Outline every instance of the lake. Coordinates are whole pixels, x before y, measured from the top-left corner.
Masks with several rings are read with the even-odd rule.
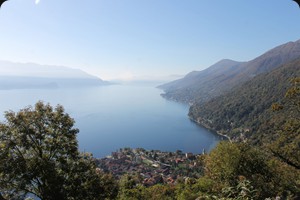
[[[109,85],[111,86],[81,88],[55,89],[41,90],[43,89],[9,90],[0,90],[1,97],[0,102],[1,121],[4,121],[4,111],[11,110],[16,111],[29,105],[33,105],[40,100],[49,103],[53,106],[59,104],[63,105],[66,111],[76,122],[76,126],[81,131],[78,135],[79,147],[81,151],[91,152],[96,157],[103,157],[120,148],[127,147],[135,148],[140,147],[147,149],[155,149],[165,151],[172,151],[181,150],[185,152],[201,153],[204,148],[207,152],[214,147],[221,139],[218,135],[203,128],[190,121],[187,115],[189,107],[186,105],[166,100],[159,95],[162,91],[152,86],[124,85]]]

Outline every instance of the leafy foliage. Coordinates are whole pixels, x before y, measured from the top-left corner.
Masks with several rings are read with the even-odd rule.
[[[216,183],[214,187],[214,192],[220,191],[225,188],[236,187],[244,180],[250,181],[251,184],[256,191],[254,196],[261,198],[271,197],[284,192],[289,191],[295,194],[299,192],[296,188],[299,184],[300,172],[297,170],[274,158],[262,150],[256,147],[251,147],[250,145],[242,143],[236,143],[222,142],[207,156],[206,163],[207,170],[205,175]]]
[[[281,128],[277,131],[278,135],[276,139],[269,147],[275,155],[289,164],[300,170],[300,77],[291,80],[292,85],[285,94],[286,100],[279,110],[274,109],[280,114],[285,110],[290,110],[289,117]]]
[[[74,128],[74,120],[65,113],[62,106],[58,106],[54,109],[48,104],[37,102],[34,108],[30,107],[24,109],[16,113],[10,111],[5,113],[6,122],[0,125],[0,192],[3,197],[11,199],[23,199],[28,193],[33,194],[42,199],[50,200],[53,199],[104,199],[106,194],[102,194],[105,188],[101,182],[101,175],[97,172],[91,155],[79,153],[76,137],[78,130]]]

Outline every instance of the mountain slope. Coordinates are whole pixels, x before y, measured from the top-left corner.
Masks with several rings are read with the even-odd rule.
[[[300,56],[300,40],[293,42],[289,42],[274,48],[268,51],[262,55],[248,62],[239,62],[227,60],[223,60],[208,68],[202,71],[190,73],[182,79],[178,80],[159,86],[162,89],[166,92],[162,96],[168,99],[189,103],[201,102],[201,103],[205,102],[214,97],[216,97],[228,91],[235,86],[247,81],[259,74],[271,71],[281,65],[296,59]]]
[[[214,130],[222,134],[226,134],[235,139],[241,139],[246,138],[254,143],[263,143],[266,137],[268,142],[275,136],[274,134],[279,127],[290,117],[294,110],[285,109],[282,113],[274,115],[274,113],[271,109],[271,104],[278,102],[284,102],[284,97],[287,90],[291,85],[290,80],[296,77],[300,77],[300,59],[296,60],[279,67],[268,73],[261,74],[240,86],[236,87],[231,91],[224,95],[212,99],[206,103],[197,103],[191,106],[189,113],[190,118],[200,124],[206,127]]]
[[[236,74],[245,63],[226,59],[220,61],[208,68],[202,71],[194,71],[188,74],[183,78],[157,87],[164,90],[166,92],[161,96],[177,101],[186,102],[190,102],[198,98],[201,93],[205,93],[207,95],[202,96],[202,100],[216,96],[222,93],[221,88],[222,88],[220,84],[232,76]]]
[[[83,71],[82,70],[59,66],[42,65],[31,63],[16,63],[5,61],[0,61],[0,89],[15,89],[38,88],[47,88],[70,87],[90,86],[105,85],[109,84],[108,82],[104,81],[97,77],[89,74]]]

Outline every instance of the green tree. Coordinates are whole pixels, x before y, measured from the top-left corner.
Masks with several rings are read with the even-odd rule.
[[[118,199],[123,200],[134,200],[145,199],[144,196],[145,187],[138,183],[140,182],[139,178],[140,179],[137,175],[132,175],[126,174],[122,176],[119,181],[119,188]]]
[[[148,188],[144,191],[145,195],[144,194],[144,199],[155,200],[171,200],[175,199],[175,189],[174,187],[169,185],[164,185],[159,184],[152,186]]]
[[[231,189],[235,188],[236,189],[227,191],[237,191],[230,195],[237,194],[242,191],[238,189],[240,185],[251,183],[251,188],[247,188],[256,191],[250,194],[251,198],[258,199],[263,199],[269,197],[274,197],[278,195],[282,196],[286,193],[290,193],[292,196],[297,194],[299,190],[299,171],[273,158],[263,150],[253,147],[248,144],[238,143],[220,142],[216,148],[212,150],[205,160],[206,166],[205,177],[206,177],[212,180],[212,189],[210,192],[218,195],[224,188]],[[236,196],[230,196],[235,198]]]
[[[37,102],[34,107],[30,107],[23,109],[16,113],[11,111],[5,113],[6,122],[0,124],[0,193],[4,198],[11,199],[23,199],[29,192],[44,200],[65,199],[104,199],[103,194],[104,190],[101,186],[101,177],[96,171],[95,165],[91,156],[86,154],[80,154],[78,150],[78,144],[76,138],[78,131],[74,126],[74,121],[69,115],[64,112],[64,108],[59,105],[55,108],[41,102]]]
[[[205,174],[210,178],[220,183],[220,188],[217,189],[219,189],[226,185],[230,185],[234,184],[238,175],[238,169],[240,162],[241,155],[242,153],[237,144],[228,142],[220,142],[216,147],[216,148],[212,150],[205,160]]]
[[[285,100],[282,105],[278,103],[273,104],[272,109],[278,112],[277,114],[280,115],[280,112],[288,112],[288,117],[282,127],[277,132],[279,136],[276,139],[269,147],[275,156],[279,158],[286,163],[294,167],[300,171],[300,111],[300,77],[291,80],[292,85],[287,91],[285,96]]]

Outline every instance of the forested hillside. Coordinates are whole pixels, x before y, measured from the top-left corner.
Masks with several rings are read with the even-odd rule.
[[[190,118],[202,125],[206,127],[214,130],[220,133],[229,135],[232,139],[245,140],[251,140],[252,143],[263,143],[273,138],[276,131],[290,116],[293,111],[292,108],[287,108],[280,111],[280,114],[274,112],[271,108],[274,103],[279,102],[284,105],[285,99],[285,95],[287,88],[291,87],[291,79],[300,76],[300,60],[297,60],[286,64],[268,73],[259,75],[242,85],[235,88],[230,92],[213,99],[204,104],[198,103],[191,106],[189,114]]]

